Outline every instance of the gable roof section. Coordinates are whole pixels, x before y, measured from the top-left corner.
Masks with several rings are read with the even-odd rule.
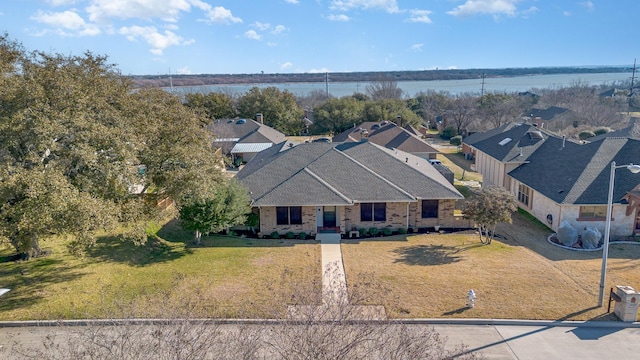
[[[233,139],[239,143],[269,143],[276,144],[284,141],[285,135],[270,127],[250,119],[222,119],[214,121],[209,127],[217,137],[227,139]]]
[[[425,160],[407,153],[397,151],[398,156],[394,156],[395,152],[368,142],[358,143],[306,143],[291,147],[279,144],[260,153],[236,175],[237,179],[249,189],[254,206],[293,206],[340,205],[361,202],[414,202],[420,199],[459,199],[463,196],[440,174]],[[411,158],[411,164],[402,162],[400,158]],[[371,160],[376,166],[366,162]]]
[[[439,151],[433,148],[414,133],[416,130],[409,126],[410,130],[398,126],[394,123],[389,121],[381,122],[366,122],[356,127],[347,130],[333,137],[332,142],[358,142],[364,140],[383,146],[390,149],[397,149],[411,153],[439,153]],[[362,130],[367,130],[368,136],[362,136]]]
[[[599,142],[582,145],[567,142],[563,148],[561,139],[550,138],[529,158],[529,162],[511,171],[509,175],[559,204],[581,204],[590,205],[607,203],[610,169],[611,162],[615,160],[618,165],[638,163],[640,151],[640,141],[631,139],[615,138],[608,138]],[[628,192],[640,183],[640,175],[630,173],[624,169],[617,169],[615,177],[614,202],[619,202],[624,196]]]
[[[467,143],[471,147],[483,152],[501,162],[507,163],[511,162],[520,163],[526,161],[529,156],[550,137],[550,134],[529,124],[520,124],[510,123],[493,130],[488,136],[478,136],[476,141],[471,144]]]
[[[570,110],[565,108],[554,106],[550,107],[545,109],[540,109],[534,108],[530,109],[527,115],[533,118],[540,118],[543,120],[548,121],[553,119],[558,116],[563,114]]]

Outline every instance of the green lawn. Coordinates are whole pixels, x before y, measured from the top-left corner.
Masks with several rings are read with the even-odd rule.
[[[13,250],[8,248],[0,250],[0,286],[12,289],[0,299],[0,320],[95,318],[118,316],[135,316],[148,317],[161,316],[173,304],[189,304],[193,316],[253,317],[260,316],[273,316],[284,311],[286,303],[293,293],[320,294],[321,269],[319,245],[314,241],[245,239],[221,236],[203,237],[203,244],[195,247],[190,240],[192,236],[172,221],[166,224],[142,247],[110,237],[103,237],[82,257],[72,256],[66,248],[67,241],[59,238],[43,241],[42,246],[53,251],[52,255],[28,261],[16,261],[12,258]]]

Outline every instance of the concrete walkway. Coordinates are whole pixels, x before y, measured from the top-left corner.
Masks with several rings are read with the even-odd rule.
[[[323,273],[322,282],[322,296],[323,304],[321,307],[313,306],[302,306],[290,307],[288,310],[289,318],[340,319],[365,320],[383,320],[387,319],[384,306],[349,305],[349,298],[340,242],[341,242],[341,235],[333,233],[322,234],[317,234],[316,239],[321,241],[321,252]]]

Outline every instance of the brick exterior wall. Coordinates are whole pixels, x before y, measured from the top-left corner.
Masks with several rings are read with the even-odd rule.
[[[438,218],[422,218],[421,213],[422,208],[421,202],[403,203],[386,203],[386,221],[361,221],[360,210],[360,203],[351,206],[337,207],[337,224],[344,235],[353,229],[366,228],[366,229],[374,227],[379,229],[390,228],[394,230],[401,228],[431,228],[439,224],[441,228],[464,228],[473,226],[468,220],[454,214],[456,200],[439,200]],[[260,207],[260,235],[267,236],[276,230],[280,234],[291,232],[297,233],[304,232],[311,235],[315,234],[317,230],[316,213],[316,207],[302,207],[302,224],[284,225],[277,225],[276,207]]]

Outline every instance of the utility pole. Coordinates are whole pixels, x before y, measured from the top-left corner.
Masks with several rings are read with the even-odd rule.
[[[481,94],[481,98],[480,100],[482,105],[483,100],[484,90],[485,83],[485,79],[486,73],[483,72],[482,75],[482,79]]]
[[[629,91],[628,100],[628,115],[630,115],[631,100],[633,95],[634,88],[634,84],[636,68],[636,60],[634,57],[634,63],[632,75],[631,79],[631,83]]]
[[[328,86],[329,78],[329,74],[327,71],[325,74],[325,75],[326,95],[328,99],[329,95],[329,84]]]

